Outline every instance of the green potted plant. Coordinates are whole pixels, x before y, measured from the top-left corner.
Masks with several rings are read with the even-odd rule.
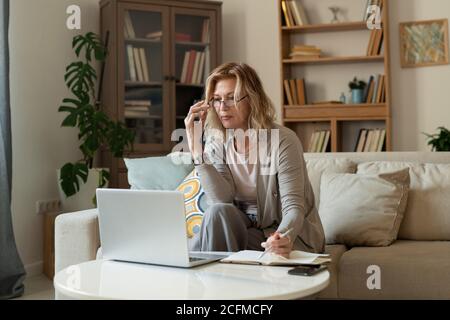
[[[424,133],[422,133],[428,137],[428,142],[427,144],[432,146],[432,151],[436,151],[440,152],[445,151],[450,151],[450,131],[444,127],[440,127],[438,128],[439,132],[438,133],[430,135],[431,134]]]
[[[366,86],[367,85],[365,81],[359,80],[355,77],[354,77],[353,81],[349,82],[349,87],[351,91],[352,95],[352,103],[354,104],[358,104],[363,103],[364,97],[364,90]]]
[[[124,151],[128,148],[132,149],[135,133],[131,131],[121,122],[111,120],[102,109],[102,104],[96,96],[96,87],[100,98],[101,82],[97,85],[97,73],[94,66],[102,64],[102,75],[107,53],[107,47],[96,33],[90,32],[84,35],[74,36],[72,44],[78,61],[73,62],[66,68],[65,79],[66,85],[72,94],[72,97],[63,99],[63,103],[59,108],[59,112],[69,113],[62,122],[62,127],[72,127],[78,129],[79,148],[83,155],[82,159],[64,164],[58,173],[59,187],[64,210],[71,211],[85,209],[96,205],[95,191],[96,187],[106,187],[110,178],[108,169],[94,168],[94,158],[98,149],[103,148],[110,151],[114,157],[123,157]],[[86,199],[73,199],[77,194]],[[89,204],[91,198],[93,203]]]

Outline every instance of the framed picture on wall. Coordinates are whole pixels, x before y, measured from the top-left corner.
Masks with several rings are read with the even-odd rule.
[[[419,67],[428,66],[449,64],[448,51],[448,19],[441,19],[439,20],[433,20],[410,22],[400,23],[400,43],[401,65],[403,68],[412,67]]]

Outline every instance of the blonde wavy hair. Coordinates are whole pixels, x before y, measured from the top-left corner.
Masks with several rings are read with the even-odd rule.
[[[249,128],[254,129],[270,129],[275,120],[276,113],[273,104],[264,91],[260,78],[254,69],[245,63],[238,63],[233,62],[223,64],[212,71],[206,82],[205,101],[208,102],[213,98],[216,85],[219,81],[226,79],[236,79],[236,86],[234,96],[236,107],[240,108],[236,101],[237,98],[241,98],[247,95],[251,110],[249,116]],[[225,130],[214,108],[213,112],[209,112],[205,124],[206,128],[213,129]]]

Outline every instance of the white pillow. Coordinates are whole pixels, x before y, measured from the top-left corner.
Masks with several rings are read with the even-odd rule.
[[[344,244],[348,246],[387,246],[396,240],[401,221],[406,207],[410,180],[408,168],[396,172],[380,174],[323,174],[321,181],[320,204],[319,212],[324,229],[327,244]]]

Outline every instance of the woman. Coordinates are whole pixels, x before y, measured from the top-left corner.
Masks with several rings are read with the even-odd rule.
[[[293,249],[312,252],[323,252],[325,243],[323,228],[315,204],[313,191],[308,177],[301,144],[295,133],[289,129],[274,123],[275,112],[272,104],[264,91],[259,77],[250,66],[240,63],[227,63],[216,68],[207,79],[206,88],[206,99],[192,106],[185,120],[189,147],[204,190],[212,205],[205,212],[200,232],[194,237],[191,249],[201,251],[214,251],[265,250],[287,257]],[[244,139],[239,139],[233,134],[224,138],[222,142],[208,143],[204,152],[198,132],[199,123],[207,135],[209,129],[216,129],[215,132],[233,131],[238,132],[269,132],[269,136],[278,138],[265,141],[270,145],[267,158],[263,160],[260,152],[254,152],[255,144],[254,133],[247,134]],[[277,150],[277,157],[267,164],[267,159],[273,159],[273,145]],[[268,173],[263,171],[267,165],[277,170]],[[228,161],[236,158],[240,161]],[[209,163],[213,157],[213,165]]]

